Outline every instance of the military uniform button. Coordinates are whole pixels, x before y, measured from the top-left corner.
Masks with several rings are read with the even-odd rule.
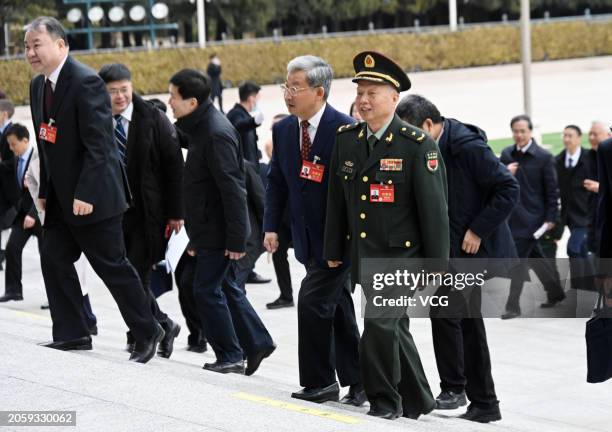
[[[394,182],[392,180],[387,180],[389,181],[386,183],[391,184]]]
[[[406,241],[405,244],[405,245],[407,248],[411,246],[411,242],[410,241]]]
[[[345,237],[347,238],[345,239],[350,240],[350,234]]]
[[[345,175],[344,178],[346,180],[348,180],[348,176]]]
[[[366,215],[365,213],[361,213],[360,216],[360,218],[363,219],[361,220],[366,219]]]
[[[360,235],[360,236],[362,239],[366,238],[367,234],[364,232],[363,231]]]
[[[363,177],[362,179],[364,183],[367,183],[369,179],[368,176],[363,176]]]
[[[364,201],[368,198],[367,197],[364,193],[362,196],[361,194],[361,200]]]

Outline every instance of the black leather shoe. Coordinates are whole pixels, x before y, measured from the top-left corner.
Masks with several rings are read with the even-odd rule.
[[[187,348],[187,351],[199,353],[203,353],[207,351],[207,343],[205,342],[201,342],[197,344],[188,344]]]
[[[311,388],[305,388],[297,392],[292,393],[290,397],[294,398],[309,401],[309,402],[322,403],[328,401],[339,401],[339,386],[337,382],[335,382],[327,387]]]
[[[561,295],[553,298],[549,298],[546,302],[541,304],[540,307],[543,308],[552,308],[556,306],[556,305],[566,299],[566,295],[564,294]]]
[[[137,341],[134,343],[134,347],[129,360],[140,363],[146,363],[156,354],[157,347],[160,342],[164,337],[165,333],[161,326],[157,325],[157,333],[151,339],[144,341]]]
[[[94,324],[93,326],[89,327],[90,336],[91,335],[98,335],[98,330],[97,325]]]
[[[290,307],[294,307],[294,303],[293,300],[287,300],[279,297],[278,299],[270,303],[266,304],[267,309],[272,309],[270,310]]]
[[[64,351],[79,350],[92,350],[92,340],[90,336],[87,336],[79,338],[65,341],[57,341],[38,344],[45,347]]]
[[[501,420],[501,413],[498,405],[488,408],[480,408],[472,404],[471,403],[466,412],[458,418],[481,423],[487,423],[495,421]]]
[[[246,282],[248,284],[265,284],[271,282],[271,278],[265,278],[257,273],[253,271],[249,274],[249,275]]]
[[[173,351],[173,346],[175,338],[179,335],[181,329],[180,325],[170,320],[169,321],[168,328],[166,329],[164,337],[159,344],[157,355],[163,358],[169,358]]]
[[[350,405],[356,406],[358,407],[363,405],[367,401],[367,397],[363,388],[362,384],[350,385],[349,391],[340,401],[340,403]]]
[[[134,342],[127,342],[126,344],[125,351],[131,353],[133,352],[135,344]]]
[[[374,409],[370,409],[367,413],[367,415],[368,415],[389,420],[393,420],[398,418],[402,416],[404,414],[401,410],[397,412],[390,411],[386,411]]]
[[[5,293],[4,295],[0,297],[0,303],[2,302],[15,301],[20,301],[24,300],[22,294],[10,293]]]
[[[244,362],[245,361],[241,360],[237,362],[223,362],[205,363],[202,369],[208,370],[214,372],[225,374],[230,373],[245,374],[245,367]]]
[[[435,409],[442,410],[451,410],[456,409],[467,404],[465,392],[456,393],[452,391],[442,391],[436,399],[436,405]]]
[[[519,311],[507,310],[501,317],[502,320],[506,320],[515,318],[521,316],[521,312]]]
[[[276,348],[276,344],[273,343],[273,345],[264,349],[260,351],[255,354],[247,356],[247,365],[245,375],[250,376],[254,374],[257,370],[264,359],[268,357],[273,353]]]

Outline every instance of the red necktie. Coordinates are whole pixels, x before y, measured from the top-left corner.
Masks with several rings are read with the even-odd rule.
[[[44,111],[45,118],[48,122],[50,116],[53,103],[53,90],[51,81],[48,78],[45,82],[44,95],[44,107],[45,113]]]
[[[308,134],[309,121],[304,120],[300,122],[301,128],[302,144],[301,151],[301,155],[303,160],[308,160],[310,152],[312,146],[309,133]]]

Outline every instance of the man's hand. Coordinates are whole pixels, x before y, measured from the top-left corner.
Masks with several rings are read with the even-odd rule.
[[[583,187],[589,191],[595,193],[599,193],[599,182],[597,181],[592,180],[588,179],[585,179],[583,183]]]
[[[328,260],[327,263],[330,268],[336,268],[342,265],[342,261],[332,261]]]
[[[234,252],[227,250],[225,250],[225,256],[230,256],[228,257],[232,260],[238,260],[245,256],[247,254],[243,252]]]
[[[192,249],[187,249],[187,254],[192,257],[195,257],[196,255],[196,251]]]
[[[517,170],[519,166],[518,162],[513,162],[509,164],[508,163],[507,167],[511,174],[514,176],[516,175]]]
[[[180,219],[168,219],[167,224],[173,232],[174,231],[177,235],[184,223],[184,220]]]
[[[73,214],[76,216],[83,216],[91,214],[93,211],[93,205],[83,201],[76,199],[74,199],[73,204]]]
[[[475,254],[478,252],[481,242],[481,238],[472,231],[468,229],[464,237],[462,245],[462,250],[468,254]]]
[[[46,199],[42,198],[40,198],[38,199],[40,208],[44,211],[46,208]]]
[[[36,221],[34,218],[28,215],[26,215],[23,222],[23,229],[25,230],[30,229],[35,226]]]
[[[278,234],[274,232],[266,232],[264,238],[263,245],[266,250],[271,253],[275,253],[279,246],[278,238]]]
[[[547,231],[549,231],[553,229],[556,225],[555,222],[549,221],[545,221],[545,222],[547,225]]]

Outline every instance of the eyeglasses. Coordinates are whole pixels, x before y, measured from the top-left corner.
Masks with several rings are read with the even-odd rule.
[[[125,95],[129,94],[130,90],[129,88],[120,88],[118,89],[112,89],[108,90],[108,93],[112,96],[116,96],[120,94]]]
[[[279,86],[284,95],[288,93],[291,97],[295,96],[300,92],[308,89],[312,87],[300,87],[302,88],[296,87],[289,87],[285,84],[283,84]]]

